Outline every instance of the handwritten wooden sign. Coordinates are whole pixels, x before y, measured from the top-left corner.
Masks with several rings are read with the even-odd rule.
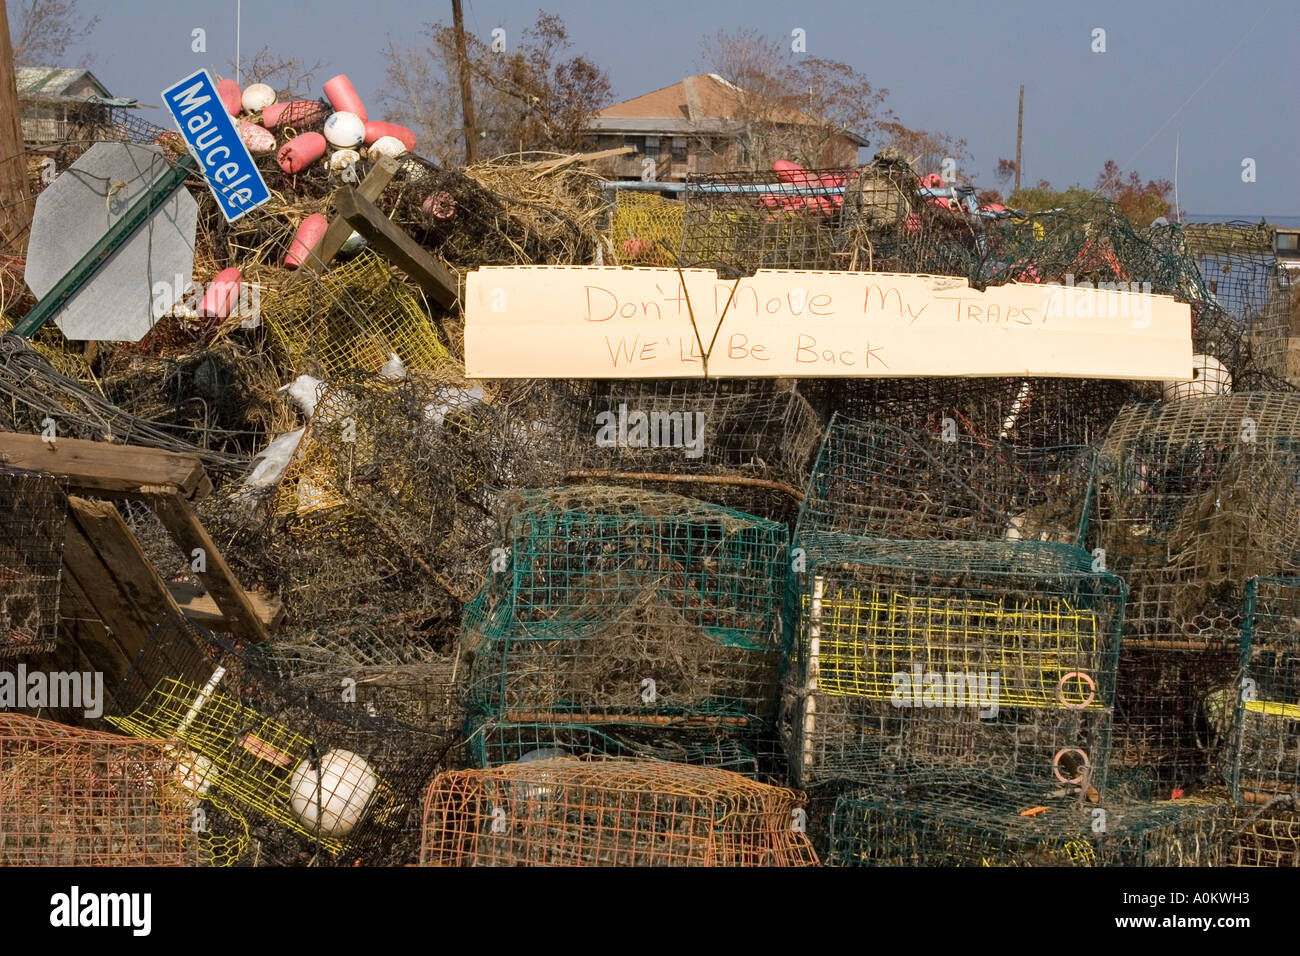
[[[1007,284],[980,291],[958,278],[902,274],[765,270],[739,280],[722,279],[713,270],[568,266],[483,267],[468,274],[465,305],[467,374],[472,378],[565,378],[704,377],[715,377],[1048,376],[1177,381],[1191,379],[1192,349],[1190,307],[1167,297],[1124,288],[1094,288],[1084,285]]]

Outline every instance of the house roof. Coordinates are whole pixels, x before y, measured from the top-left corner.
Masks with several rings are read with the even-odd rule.
[[[42,66],[20,66],[15,70],[17,91],[20,97],[26,99],[67,99],[85,102],[96,102],[112,106],[138,106],[136,99],[116,97],[88,70],[75,68],[62,68]],[[68,92],[88,80],[94,92],[90,95],[72,95]]]
[[[738,128],[739,124],[733,117],[741,110],[744,91],[717,74],[709,73],[687,77],[677,83],[615,104],[599,111],[592,123],[592,130],[606,132],[661,132],[668,133],[729,132]],[[781,118],[790,123],[809,124],[815,122],[812,118],[795,110],[779,110],[787,115]],[[847,137],[859,145],[866,145],[866,140],[852,133],[845,133]]]

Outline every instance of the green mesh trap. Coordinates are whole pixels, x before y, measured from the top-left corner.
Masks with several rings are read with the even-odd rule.
[[[1159,403],[1135,403],[1122,411],[1102,445],[1098,475],[1096,545],[1104,549],[1107,568],[1124,577],[1129,587],[1125,648],[1232,651],[1238,646],[1242,592],[1246,579],[1259,575],[1286,575],[1300,571],[1300,394],[1258,392],[1217,395]]]
[[[842,866],[1093,867],[1215,866],[1224,864],[1229,813],[1225,804],[1188,800],[1153,803],[1083,803],[1029,788],[1005,786],[990,778],[984,786],[913,791],[895,798],[848,795],[840,798],[832,815],[830,864]]]
[[[1059,786],[1104,788],[1124,597],[1122,581],[1093,567],[1090,555],[1070,546],[1041,542],[913,542],[820,535],[806,550],[807,570],[795,578],[792,605],[797,614],[783,721],[792,775],[802,787],[843,779],[890,786],[917,780],[940,782],[993,774]]]
[[[1111,779],[1122,778],[1127,793],[1166,799],[1179,792],[1192,793],[1226,782],[1225,766],[1231,734],[1231,701],[1225,712],[1222,705],[1225,689],[1234,686],[1238,668],[1238,652],[1214,649],[1174,650],[1158,647],[1127,647],[1120,654],[1111,758]]]
[[[1233,715],[1231,762],[1233,794],[1237,800],[1257,804],[1286,798],[1292,809],[1300,809],[1300,578],[1254,578],[1247,584],[1241,649],[1243,678],[1239,695],[1225,687],[1222,699],[1223,711]]]
[[[498,567],[483,596],[467,608],[464,639],[476,651],[469,698],[478,711],[515,723],[670,723],[675,719],[695,718],[738,730],[771,718],[776,694],[782,587],[786,567],[788,531],[774,522],[678,496],[605,486],[520,491],[508,500]]]

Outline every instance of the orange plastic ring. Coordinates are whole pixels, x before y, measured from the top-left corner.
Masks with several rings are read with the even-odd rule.
[[[1071,672],[1062,676],[1058,682],[1057,697],[1063,707],[1070,709],[1083,709],[1090,705],[1096,697],[1096,684],[1094,679],[1084,672]],[[1064,691],[1065,683],[1072,678],[1078,678],[1086,682],[1089,686],[1090,691],[1088,699],[1082,703],[1070,703],[1065,698]]]

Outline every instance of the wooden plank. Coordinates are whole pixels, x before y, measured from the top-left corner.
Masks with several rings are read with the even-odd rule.
[[[539,163],[539,170],[531,179],[536,180],[561,168],[577,162],[585,163],[608,158],[634,153],[636,151],[630,146],[623,146],[593,152],[579,153],[572,153],[556,159]]]
[[[0,432],[0,461],[13,467],[45,472],[65,479],[71,492],[110,496],[120,495],[148,497],[163,492],[177,491],[188,498],[201,498],[212,489],[200,460],[192,456],[149,448],[65,438],[48,443],[39,435]]]
[[[182,582],[167,582],[166,586],[172,598],[187,618],[211,630],[228,631],[229,623],[213,598],[192,583]],[[269,631],[274,630],[283,621],[284,612],[280,599],[260,591],[246,592],[258,618]]]
[[[299,268],[299,274],[317,274],[325,270],[350,236],[354,228],[339,214],[329,222],[325,234],[312,250]],[[393,158],[385,157],[375,164],[357,188],[357,193],[372,202],[377,200],[391,181],[399,166]]]
[[[187,502],[177,495],[157,497],[153,502],[156,513],[175,541],[186,555],[191,555],[195,549],[203,549],[206,570],[197,575],[227,620],[230,633],[235,637],[256,642],[266,640],[268,632],[249,596],[237,580],[220,551]]]
[[[100,612],[88,597],[83,579],[93,582],[97,576],[93,567],[87,565],[87,556],[94,558],[78,529],[69,526],[66,534],[61,595],[61,624],[96,669],[104,671],[106,681],[116,684],[125,677],[134,655],[124,646],[123,636],[110,629],[114,626],[104,621]],[[135,630],[131,624],[118,622],[129,631]]]
[[[372,203],[349,186],[336,192],[335,202],[340,215],[379,252],[404,271],[431,297],[442,307],[450,309],[458,299],[458,283],[456,277],[444,266],[436,260],[402,229],[391,221]]]
[[[64,566],[66,571],[72,575],[84,595],[85,603],[91,611],[90,617],[96,618],[104,624],[128,661],[133,660],[146,643],[154,622],[144,619],[129,602],[119,588],[110,571],[97,554],[78,526],[70,521],[65,530]]]
[[[181,610],[112,502],[100,500],[94,501],[69,495],[68,500],[70,514],[115,580],[121,593],[134,607],[137,619],[148,623],[151,628],[168,612],[180,616]]]

